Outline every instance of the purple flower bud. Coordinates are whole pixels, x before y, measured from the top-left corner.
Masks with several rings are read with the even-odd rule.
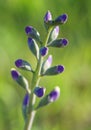
[[[56,70],[58,74],[59,73],[62,73],[64,70],[64,66],[60,65],[58,65],[56,69],[58,70]]]
[[[47,76],[60,74],[61,73],[64,71],[64,66],[60,65],[56,66],[51,67],[45,71],[43,75],[47,75]]]
[[[23,60],[21,59],[19,59],[15,61],[15,65],[19,68],[22,66],[23,62]]]
[[[59,98],[60,94],[60,89],[57,85],[54,90],[50,92],[50,95],[49,93],[48,98],[49,102],[53,102],[57,100]]]
[[[23,88],[26,89],[27,92],[30,92],[28,83],[27,79],[20,74],[17,70],[13,69],[11,69],[11,75],[14,80]]]
[[[19,59],[15,61],[15,63],[16,67],[26,70],[33,71],[30,64],[26,61],[21,59]]]
[[[49,55],[48,60],[47,58],[46,62],[48,68],[51,66],[52,62],[52,55]]]
[[[42,47],[40,50],[40,54],[43,56],[47,55],[48,51],[48,48],[46,47]]]
[[[68,40],[64,38],[60,38],[62,39],[58,39],[51,42],[46,46],[51,47],[55,47],[59,48],[64,47],[68,44]]]
[[[23,100],[23,106],[28,106],[29,104],[29,97],[30,97],[28,93],[27,92]]]
[[[29,37],[28,39],[28,43],[29,47],[33,44],[33,39]]]
[[[64,15],[60,15],[60,16],[56,18],[55,22],[61,23],[62,24],[66,22],[68,18],[68,15],[66,14],[62,14]]]
[[[52,20],[52,16],[50,11],[47,11],[46,15],[45,13],[44,22],[46,22],[47,24],[47,22]]]
[[[49,40],[48,42],[52,41],[56,39],[57,39],[57,38],[59,34],[59,26],[55,26],[57,27],[53,28],[53,30],[52,30],[50,35]]]
[[[27,26],[25,29],[26,34],[32,33],[31,32],[33,28],[32,26]]]
[[[14,69],[11,69],[11,75],[14,80],[18,80],[19,74],[20,76],[19,72]]]
[[[54,29],[54,35],[55,39],[58,37],[59,33],[59,26],[56,26]]]
[[[52,102],[56,101],[59,97],[60,95],[60,89],[57,85],[54,89],[55,90],[53,90],[47,95],[42,98],[39,103],[37,107],[36,106],[36,110],[40,108],[41,107],[45,106],[51,103]]]
[[[40,97],[44,96],[45,92],[45,88],[43,87],[36,87],[34,90],[35,95],[38,97]]]
[[[37,59],[39,59],[39,48],[35,40],[29,37],[28,40],[28,44],[29,48],[33,54],[34,54]]]
[[[62,45],[65,46],[68,44],[68,40],[63,38],[62,41]]]
[[[47,59],[43,62],[41,69],[41,75],[49,68],[51,67],[52,61],[52,55],[49,55]]]
[[[40,43],[42,43],[42,41],[41,41],[39,32],[34,28],[31,26],[27,26],[25,29],[25,31],[29,38],[30,37],[34,39]]]

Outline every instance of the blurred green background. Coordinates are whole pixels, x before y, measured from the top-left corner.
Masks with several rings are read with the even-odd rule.
[[[34,68],[35,66],[36,60],[29,50],[27,43],[27,38],[24,30],[26,25],[31,25],[37,28],[41,35],[42,39],[46,38],[45,37],[46,33],[43,23],[43,18],[47,10],[50,10],[52,13],[54,18],[63,13],[67,13],[69,17],[68,22],[64,25],[60,27],[60,33],[59,37],[66,37],[69,41],[69,46],[63,49],[56,49],[52,48],[50,51],[51,54],[53,54],[53,65],[59,64],[63,64],[65,67],[65,72],[60,75],[51,77],[46,77],[42,79],[40,84],[46,87],[48,92],[57,85],[59,85],[61,89],[61,94],[60,99],[56,102],[44,108],[40,109],[36,115],[33,126],[32,130],[91,130],[91,35],[91,0],[75,0],[77,1],[71,0],[29,0],[0,0],[0,130],[23,130],[24,124],[24,120],[23,120],[21,108],[22,104],[22,100],[25,93],[23,89],[17,85],[17,83],[12,80],[10,73],[10,68],[15,67],[14,62],[16,59],[21,58],[25,59],[31,63]],[[31,84],[31,77],[32,77],[31,73],[19,71],[29,80]]]

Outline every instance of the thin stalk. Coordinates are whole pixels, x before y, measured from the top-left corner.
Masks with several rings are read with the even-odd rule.
[[[26,120],[24,130],[31,130],[33,122],[36,112],[37,111],[33,110],[33,107],[35,103],[35,94],[34,96],[33,92],[31,92],[29,106],[28,112],[28,116]],[[40,54],[40,57],[37,63],[37,64],[34,74],[33,72],[33,76],[31,86],[31,90],[34,90],[32,89],[38,85],[40,80],[40,75],[41,67],[43,60],[43,56],[42,58]],[[49,38],[52,28],[51,27],[48,31],[48,33],[46,39],[44,43],[44,46],[48,46],[47,45]]]
[[[52,31],[53,27],[50,27],[48,31],[48,33],[46,39],[44,43],[44,46],[47,46],[50,35],[51,31]]]
[[[31,129],[35,115],[36,111],[33,110],[33,106],[35,103],[35,94],[34,96],[33,92],[31,92],[29,106],[28,111],[28,115],[27,119],[25,123],[25,127],[24,130],[31,130]],[[39,83],[40,78],[39,75],[41,67],[42,62],[42,58],[40,55],[40,58],[37,64],[37,66],[34,74],[33,75],[31,86],[31,90],[32,89],[38,85]]]

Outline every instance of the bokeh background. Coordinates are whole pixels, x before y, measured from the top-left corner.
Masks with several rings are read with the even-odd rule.
[[[77,1],[71,0],[33,0],[0,0],[0,130],[23,130],[24,125],[24,121],[22,115],[21,106],[22,108],[22,102],[25,92],[17,83],[12,80],[10,73],[10,68],[15,67],[14,62],[16,59],[21,58],[25,59],[30,62],[33,67],[35,67],[36,61],[34,57],[29,50],[27,43],[27,38],[24,30],[26,25],[31,25],[38,29],[43,40],[45,38],[46,32],[43,23],[43,18],[47,10],[50,10],[52,13],[54,18],[63,13],[67,13],[69,17],[68,22],[64,25],[60,27],[60,33],[59,37],[66,37],[69,41],[69,46],[62,49],[58,49],[52,48],[50,51],[51,54],[53,54],[53,65],[59,64],[63,64],[65,67],[65,72],[60,75],[51,77],[46,77],[41,80],[40,84],[46,87],[48,92],[57,85],[61,87],[61,95],[59,100],[52,104],[39,110],[36,116],[33,126],[32,130],[91,130],[91,0],[75,0]],[[31,80],[32,74],[27,72],[20,71],[29,81],[31,85]]]

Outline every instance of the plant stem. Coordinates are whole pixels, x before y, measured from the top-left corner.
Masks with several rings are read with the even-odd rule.
[[[30,96],[30,99],[28,112],[28,116],[26,120],[24,130],[31,130],[33,122],[36,112],[37,111],[33,110],[33,106],[35,103],[35,94],[34,96],[33,91],[31,92]],[[43,57],[41,57],[41,54],[37,63],[37,66],[34,73],[33,72],[33,76],[31,85],[31,89],[32,91],[35,86],[36,87],[39,83],[40,77],[41,66],[43,61]],[[44,46],[47,46],[47,41],[48,43],[49,37],[52,29],[51,27],[48,31],[48,33],[45,41]]]
[[[53,27],[50,27],[48,31],[48,33],[46,39],[44,43],[44,46],[47,46],[48,41],[50,36],[51,30],[52,32]]]
[[[33,110],[33,106],[35,103],[35,94],[34,96],[33,92],[31,92],[30,97],[30,99],[28,111],[28,115],[27,119],[25,123],[25,127],[24,130],[31,130],[31,129],[35,115],[36,111]],[[36,69],[35,68],[35,73],[33,75],[31,86],[31,90],[33,90],[33,88],[37,86],[39,83],[40,78],[39,75],[41,67],[42,61],[43,60],[41,56],[40,57],[38,61]]]

